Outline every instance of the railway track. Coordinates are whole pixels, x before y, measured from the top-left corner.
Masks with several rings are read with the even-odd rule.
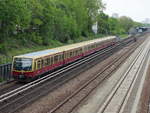
[[[145,65],[147,60],[145,59],[148,59],[150,52],[150,44],[148,45],[144,48],[141,49],[141,50],[136,57],[126,72],[123,76],[118,82],[110,94],[107,99],[104,103],[103,106],[101,106],[97,113],[106,113],[110,112],[117,113],[123,113],[124,111],[125,106],[130,95],[132,90],[133,90],[134,85],[139,74],[142,69],[143,65]],[[137,110],[137,108],[134,109],[134,105],[132,108],[132,113],[134,113],[136,112],[135,109]]]
[[[62,68],[62,69],[55,72],[49,75],[44,77],[44,78],[38,80],[25,86],[24,85],[26,84],[22,83],[21,84],[15,81],[12,81],[11,83],[3,85],[0,87],[0,96],[6,93],[11,91],[20,87],[24,88],[30,86],[28,85],[35,84],[36,82],[40,82],[39,81],[44,79],[50,76],[51,76],[52,79],[54,76],[52,76],[53,74],[61,72],[63,69],[64,71],[65,72],[64,68],[65,69],[67,69],[67,68],[72,66],[76,64],[79,64],[79,66],[81,64],[85,62],[81,62],[80,64],[78,62],[82,61],[83,60],[79,60],[79,61],[72,64],[67,66],[67,67]],[[102,52],[101,50],[101,55],[105,53],[106,51],[107,53],[107,51],[103,50]],[[106,50],[108,49],[108,51],[111,50],[113,48],[110,47],[108,48]],[[126,42],[126,41],[127,40],[123,41]],[[23,86],[25,87],[22,87]]]
[[[69,77],[62,82],[59,81],[64,77],[66,78],[66,75],[68,75],[63,73],[65,73],[70,70],[80,66],[81,64],[85,64],[83,67],[89,63],[91,63],[93,59],[101,55],[103,58],[107,57],[103,54],[109,53],[109,55],[113,54],[112,51],[112,50],[117,51],[122,46],[118,44],[119,45],[115,45],[117,46],[107,48],[107,49],[100,52],[98,52],[85,58],[81,60],[71,64],[44,77],[32,82],[25,85],[9,92],[1,95],[0,98],[0,112],[5,113],[10,112],[14,112],[21,108],[25,105],[31,102],[44,95],[50,91],[54,90],[55,88],[60,86],[60,85],[64,83],[70,79],[71,79],[75,76],[67,76]],[[39,94],[39,91],[45,89],[43,88],[48,86],[52,86],[48,91],[47,89],[44,93],[40,92]],[[127,44],[133,41],[131,40],[129,41],[127,41],[126,44]],[[59,76],[60,74],[65,74],[63,76]],[[32,96],[36,94],[38,96]],[[125,45],[125,42],[124,43]],[[52,81],[49,81],[50,80]],[[34,97],[36,98],[33,98]]]
[[[71,113],[85,98],[95,89],[106,79],[111,76],[112,73],[121,65],[123,61],[125,61],[126,57],[127,59],[129,55],[133,52],[135,48],[137,48],[137,46],[135,47],[130,50],[131,51],[126,52],[120,56],[112,62],[109,63],[108,66],[104,67],[101,71],[96,74],[95,75],[93,78],[88,81],[82,86],[71,95],[63,101],[60,103],[54,108],[47,113]],[[94,84],[93,86],[91,85]],[[101,113],[103,112],[98,112]]]
[[[42,78],[32,82],[28,84],[22,84],[24,83],[19,84],[19,83],[14,81],[14,82],[9,85],[10,84],[6,84],[6,86],[1,87],[0,90],[0,97],[6,93],[8,92],[12,92],[10,93],[7,94],[10,94],[17,91],[21,89],[23,89],[27,87],[32,85],[35,86],[32,84],[38,83],[39,83],[39,84],[44,82],[55,77],[56,76],[62,73],[66,72],[71,69],[72,69],[77,66],[82,64],[87,61],[92,59],[93,57],[94,59],[94,55],[99,56],[97,55],[102,55],[106,52],[111,50],[112,48],[110,47],[105,50],[100,51],[100,53],[94,54],[93,55],[80,60],[61,69],[54,72],[44,77],[42,77]],[[14,90],[13,92],[10,91]]]

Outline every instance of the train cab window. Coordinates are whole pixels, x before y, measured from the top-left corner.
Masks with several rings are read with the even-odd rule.
[[[21,70],[26,71],[31,71],[32,69],[32,59],[30,58],[15,58],[13,64],[13,68],[14,70],[23,71]]]

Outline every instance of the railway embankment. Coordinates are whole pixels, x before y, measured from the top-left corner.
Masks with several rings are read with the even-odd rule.
[[[109,79],[113,74],[124,62],[143,42],[148,35],[148,34],[143,35],[145,36],[140,36],[135,43],[134,38],[130,38],[107,48],[101,51],[95,53],[61,69],[53,73],[49,74],[43,78],[37,80],[28,84],[21,84],[21,86],[16,83],[7,86],[0,89],[1,94],[0,95],[0,112],[4,113],[11,112],[20,112],[24,113],[28,112],[28,113],[32,112],[39,113],[47,112],[54,113],[68,113],[72,112],[86,99],[99,85],[103,86],[103,82],[105,85],[105,81]]]
[[[106,75],[110,75],[111,72],[112,74],[117,67],[118,66],[120,66],[127,56],[135,51],[134,49],[139,46],[141,42],[137,42],[136,44],[134,43],[128,47],[126,47],[120,51],[110,57],[102,62],[96,65],[84,72],[79,74],[77,70],[76,73],[78,76],[68,82],[67,82],[57,89],[51,92],[45,97],[41,98],[40,100],[35,102],[36,103],[31,104],[21,111],[19,112],[24,113],[29,112],[37,113],[35,112],[43,113],[41,112],[60,113],[69,113],[72,111],[73,113],[74,108],[81,106],[80,105],[80,101],[85,99],[86,100],[88,99],[84,98],[84,97],[88,96],[89,92],[95,87],[96,87],[99,83],[102,88],[104,86],[106,81],[102,78],[104,77],[107,81],[108,76],[106,78]],[[78,90],[83,88],[80,87],[83,87],[87,81],[88,81],[95,77],[99,73],[101,73],[99,77],[87,87],[81,91],[78,95],[72,95]],[[101,71],[105,70],[103,68],[108,66],[108,64],[112,64],[110,68],[102,74]],[[115,64],[110,63],[113,61],[114,61],[115,63],[116,59],[121,59]],[[88,108],[93,111],[91,107]],[[83,103],[84,106],[87,103]],[[129,50],[133,50],[131,51],[129,53]],[[105,92],[105,88],[104,91],[102,92]],[[101,82],[101,83],[98,82],[102,81]],[[72,97],[74,98],[69,98]],[[104,81],[104,85],[103,83]],[[91,101],[90,103],[92,103]],[[121,56],[122,55],[124,56]],[[84,110],[84,107],[83,108]]]
[[[149,55],[150,47],[150,42],[149,44],[150,37],[146,37],[149,38],[129,57],[126,61],[111,77],[106,80],[103,85],[101,85],[94,91],[92,95],[90,95],[88,99],[83,102],[74,112],[83,113],[111,113],[109,112],[116,113],[149,113],[149,90],[148,86],[149,80],[149,70],[150,58],[149,60],[150,53]]]

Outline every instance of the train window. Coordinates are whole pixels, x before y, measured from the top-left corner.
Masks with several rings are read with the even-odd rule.
[[[45,64],[43,65],[48,66],[50,64],[50,60],[51,59],[47,58],[44,60]]]
[[[75,53],[76,57],[78,54],[78,50],[76,50]]]
[[[47,66],[47,59],[48,58],[44,59],[44,66]]]
[[[69,59],[70,57],[70,53],[69,51],[67,55],[68,57]]]
[[[51,59],[51,66],[54,62],[53,61],[53,57],[49,58]]]
[[[58,55],[59,59],[60,62],[62,59],[61,55]]]
[[[78,55],[76,53],[76,50],[74,50],[74,54],[73,52],[74,56]]]
[[[74,49],[72,52],[72,57],[74,57]]]
[[[92,45],[92,50],[94,47],[94,45]]]
[[[33,60],[29,58],[15,58],[14,61],[13,65],[13,69],[16,70],[21,71],[22,70],[27,71],[31,71],[32,69],[32,64]]]
[[[36,66],[37,64],[34,59],[34,70],[36,70]]]
[[[54,57],[54,63],[58,62],[58,55],[57,55],[55,56]]]
[[[80,50],[78,50],[78,56],[80,54]]]
[[[99,46],[98,42],[97,44],[96,44],[98,48]]]
[[[66,51],[65,55],[65,59],[69,58],[68,57],[68,53]]]
[[[62,62],[64,59],[64,54],[62,54],[61,56]]]
[[[67,52],[67,58],[70,58],[70,52]]]
[[[71,50],[70,55],[70,57],[72,57],[72,53],[73,54]]]
[[[60,60],[60,55],[57,55],[58,60],[56,61],[59,62]]]
[[[40,69],[41,67],[41,60],[38,60],[37,63],[37,69]]]
[[[65,60],[67,57],[67,53],[65,51],[64,58]]]
[[[41,63],[42,67],[44,67],[44,60],[42,58]]]
[[[68,55],[66,51],[65,55],[65,59],[69,58],[68,57],[67,55]]]
[[[61,55],[58,55],[58,61],[61,61]]]
[[[61,54],[60,57],[60,61],[64,60],[63,59],[63,54]]]
[[[80,48],[78,51],[78,54],[81,54]]]
[[[50,58],[47,58],[48,65],[51,65]]]
[[[75,51],[75,56],[79,55],[78,54],[78,50]]]

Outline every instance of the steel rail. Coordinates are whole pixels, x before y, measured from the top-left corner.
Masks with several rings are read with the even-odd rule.
[[[91,55],[89,56],[84,58],[88,58],[89,57],[89,60],[83,61],[82,62],[85,63],[87,61],[91,61],[86,63],[88,63],[89,63],[94,60],[92,59],[95,58],[96,56],[94,57],[95,54],[98,56],[103,55],[105,55],[105,54],[110,52],[108,51],[111,50],[111,54],[110,55],[112,54],[112,50],[114,51],[115,49],[115,52],[117,48],[117,52],[121,46],[121,48],[123,47],[127,45],[128,45],[128,42],[129,44],[132,40],[131,39],[129,40],[124,41],[124,43],[122,43],[116,44],[112,49],[112,46],[108,48],[107,49],[110,49],[106,51],[106,49],[102,50],[102,51],[100,51],[94,54],[92,54],[92,58],[90,57]],[[33,91],[34,90],[30,91],[28,92],[30,93],[20,94],[23,92],[18,93],[18,96],[22,96],[18,98],[17,98],[14,100],[14,99],[10,97],[12,100],[7,101],[7,99],[1,102],[6,102],[5,104],[4,103],[0,103],[2,106],[3,104],[5,105],[4,106],[0,108],[1,110],[3,109],[7,109],[8,106],[16,102],[19,102],[19,100],[24,98],[25,97],[30,96],[28,95],[34,94],[34,92],[38,90],[35,90],[40,88],[40,90],[43,86],[41,84],[40,86]],[[24,106],[22,105],[25,105],[32,101],[33,101],[38,98],[42,96],[44,94],[40,94],[34,98],[31,98],[30,101],[27,101],[20,105],[20,107],[18,106],[17,108],[17,106],[12,110],[11,111],[11,112],[15,112],[16,110],[21,109],[19,108]],[[58,85],[52,87],[50,90],[50,91],[59,86],[60,86],[61,82],[60,84],[56,84]],[[50,82],[44,83],[43,81],[42,84],[43,82],[45,87],[46,85],[46,84]],[[68,80],[72,79],[72,76],[70,79],[66,79]],[[61,76],[56,77],[59,78],[57,77],[62,78]],[[81,62],[81,61],[80,59],[78,62]],[[32,87],[28,89],[34,88]],[[75,65],[76,63],[76,62],[74,63]],[[101,53],[103,52],[103,54]],[[73,65],[72,63],[71,65]],[[68,66],[70,66],[69,64]],[[62,73],[64,73],[63,71]],[[64,77],[66,76],[62,76]],[[53,82],[52,80],[51,82]],[[64,83],[63,81],[62,83]],[[8,96],[10,96],[9,94]],[[54,81],[55,83],[55,80]]]
[[[123,57],[125,55],[123,55],[121,56],[116,59],[103,69],[102,70],[102,71],[96,74],[93,78],[88,81],[82,86],[78,89],[72,94],[63,101],[50,111],[47,113],[54,113],[66,103],[75,96],[82,90],[86,87],[96,79],[100,76],[98,75],[104,74],[102,73],[106,73],[104,72],[108,69]],[[99,84],[103,81],[106,77],[103,77]],[[74,106],[71,110],[71,111],[68,112],[71,112],[73,110]],[[95,89],[97,87],[96,85]]]
[[[117,91],[120,87],[130,72],[133,68],[138,59],[139,59],[140,55],[142,55],[142,53],[144,49],[145,48],[142,48],[132,63],[129,67],[125,74],[124,74],[123,78],[121,78],[120,82],[119,80],[116,86],[115,85],[114,89],[109,96],[105,102],[102,106],[102,108],[101,106],[97,113],[103,113],[106,109],[107,107],[110,103]],[[131,87],[133,82],[135,79],[135,77],[132,81],[128,90],[129,91]],[[141,61],[142,63],[144,61],[145,57],[143,57]],[[121,105],[117,113],[119,112],[122,106]],[[141,68],[141,64],[138,68],[139,70]],[[147,56],[147,52],[146,54],[143,56]],[[138,70],[135,72],[138,73]],[[128,94],[127,92],[126,96]],[[136,74],[135,75],[136,77]]]
[[[65,67],[57,71],[50,74],[48,74],[48,75],[36,80],[21,87],[9,92],[5,94],[0,96],[0,102],[6,101],[8,99],[17,95],[38,85],[45,82],[46,81],[51,79],[65,72],[78,66],[98,56],[103,54],[108,51],[112,50],[114,48],[119,45],[119,44],[114,47],[113,48],[109,47],[107,49],[109,50],[104,50],[96,53],[89,56],[85,57],[85,59],[82,59],[83,61],[80,60]],[[108,49],[109,48],[111,49]]]

